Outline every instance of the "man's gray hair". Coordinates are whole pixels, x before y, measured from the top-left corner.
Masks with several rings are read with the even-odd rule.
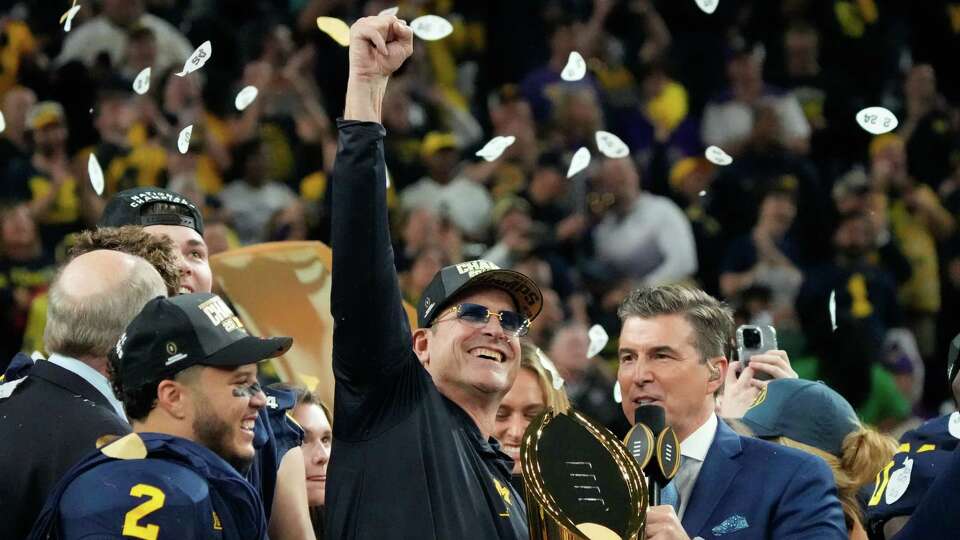
[[[134,264],[123,278],[107,291],[78,297],[69,293],[61,284],[62,269],[51,286],[49,293],[44,342],[47,351],[75,358],[88,357],[106,357],[109,350],[114,347],[127,326],[142,309],[148,301],[158,296],[167,296],[167,288],[159,274],[150,264],[140,257],[135,257]]]
[[[734,323],[732,313],[729,307],[700,289],[678,285],[665,285],[656,287],[642,287],[631,292],[621,303],[618,310],[618,316],[623,323],[631,316],[646,319],[664,315],[683,315],[693,329],[695,340],[693,344],[701,356],[700,362],[705,362],[709,358],[727,356],[734,332]]]

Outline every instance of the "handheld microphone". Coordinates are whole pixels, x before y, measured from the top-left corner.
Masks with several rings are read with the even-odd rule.
[[[661,489],[675,476],[679,468],[680,460],[679,442],[672,428],[666,425],[664,409],[657,405],[642,405],[635,410],[635,425],[628,433],[625,439],[625,444],[648,479],[649,486],[649,506],[655,506],[660,504]]]

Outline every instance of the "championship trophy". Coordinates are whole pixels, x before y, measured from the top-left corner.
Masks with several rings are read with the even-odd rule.
[[[573,409],[563,413],[549,409],[530,423],[521,443],[521,464],[531,540],[642,540],[647,504],[647,489],[643,476],[634,459],[619,440],[609,431]]]

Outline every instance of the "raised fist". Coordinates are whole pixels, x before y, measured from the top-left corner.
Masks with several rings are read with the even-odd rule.
[[[413,52],[413,33],[406,23],[391,15],[379,15],[358,19],[351,28],[349,50],[350,76],[366,80],[384,80],[397,70]]]

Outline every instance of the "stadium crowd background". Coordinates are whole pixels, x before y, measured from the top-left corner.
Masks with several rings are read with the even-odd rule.
[[[414,56],[390,82],[383,113],[396,262],[405,296],[413,305],[437,269],[479,256],[530,275],[544,290],[545,307],[529,336],[556,362],[574,406],[622,433],[626,423],[613,397],[615,340],[596,358],[587,358],[588,327],[601,323],[612,337],[620,333],[615,309],[628,290],[642,284],[695,283],[736,307],[738,323],[772,323],[800,376],[823,379],[852,403],[864,421],[897,434],[936,413],[949,395],[944,376],[949,343],[960,327],[951,306],[960,298],[960,113],[960,76],[949,63],[960,48],[960,3],[934,0],[915,6],[879,0],[748,2],[725,1],[709,16],[693,2],[637,0],[356,2],[329,0],[107,0],[83,3],[68,34],[58,22],[68,2],[6,2],[0,10],[0,96],[6,128],[0,136],[0,371],[16,351],[41,349],[46,287],[73,234],[96,224],[106,199],[124,188],[165,185],[203,205],[210,254],[253,242],[329,238],[329,184],[336,144],[334,120],[343,111],[347,50],[316,28],[317,15],[348,21],[399,4],[402,19],[432,12],[453,22],[455,32],[443,41],[418,42]],[[569,159],[581,145],[595,152],[594,133],[601,128],[617,134],[630,146],[632,160],[604,161],[567,180]],[[879,104],[898,115],[898,130],[875,138],[856,125],[856,111]],[[173,76],[196,46],[209,39],[213,54],[203,69],[185,78]],[[473,154],[494,135],[515,135],[516,143],[489,164]],[[574,49],[587,58],[588,77],[564,83],[558,75]],[[101,198],[91,189],[85,166],[91,150],[101,162],[107,184]],[[235,93],[248,84],[259,88],[259,97],[242,113],[233,106]],[[702,158],[707,145],[719,145],[735,159],[724,168]],[[151,90],[141,97],[131,91],[134,76],[152,66]],[[195,129],[187,153],[177,151],[177,132],[191,123]]]

